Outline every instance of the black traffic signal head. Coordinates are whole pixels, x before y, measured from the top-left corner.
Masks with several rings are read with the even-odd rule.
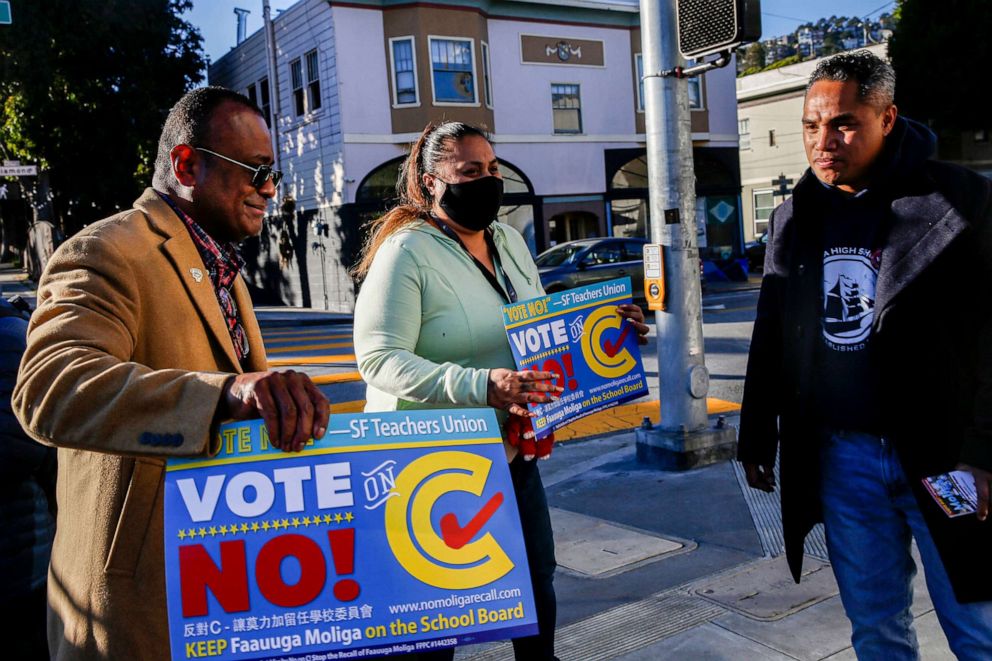
[[[722,51],[732,50],[744,42],[756,41],[761,35],[760,0],[676,0],[676,8],[679,50],[683,57],[691,59]]]

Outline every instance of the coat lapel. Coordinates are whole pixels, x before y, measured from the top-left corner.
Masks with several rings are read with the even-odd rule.
[[[268,369],[268,365],[262,335],[255,315],[247,286],[241,275],[235,280],[233,289],[234,297],[248,341],[250,348],[246,368],[250,371],[264,371]]]
[[[202,260],[185,225],[167,203],[163,201],[155,191],[149,188],[134,205],[146,214],[154,228],[166,237],[161,247],[175,269],[178,278],[187,291],[203,322],[206,330],[228,359],[230,372],[239,373],[243,371],[237,358],[234,347],[214,290]],[[241,299],[236,299],[241,310]],[[253,352],[256,345],[252,344]]]
[[[898,294],[917,278],[952,242],[968,229],[970,223],[938,192],[932,190],[924,195],[899,197],[891,205],[892,216],[891,224],[883,250],[879,276],[876,288],[875,325],[879,321],[881,314]]]

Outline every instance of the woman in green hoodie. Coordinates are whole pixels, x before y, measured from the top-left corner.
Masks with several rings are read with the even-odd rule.
[[[503,184],[491,143],[481,130],[457,121],[428,126],[413,146],[398,181],[400,203],[375,222],[355,274],[364,280],[355,309],[354,342],[359,370],[367,384],[367,412],[417,408],[494,407],[504,427],[504,439],[520,515],[537,610],[539,634],[513,640],[516,658],[533,661],[554,660],[555,595],[552,582],[556,564],[547,502],[534,456],[549,456],[553,438],[534,444],[526,404],[552,402],[561,392],[553,372],[517,371],[502,322],[501,305],[544,295],[537,268],[524,240],[513,227],[494,221],[502,202]],[[630,305],[619,309],[644,337],[649,331],[639,307]],[[452,649],[422,657],[452,658]]]

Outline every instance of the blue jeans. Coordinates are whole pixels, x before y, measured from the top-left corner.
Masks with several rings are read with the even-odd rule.
[[[940,623],[955,655],[962,660],[992,660],[992,602],[960,604],[956,599],[940,558],[891,443],[877,436],[856,432],[837,432],[825,439],[821,452],[821,495],[828,552],[844,608],[853,628],[852,643],[859,659],[893,661],[920,658],[910,608],[912,601],[912,582],[917,569],[910,553],[912,535],[916,540],[925,572],[926,583]]]

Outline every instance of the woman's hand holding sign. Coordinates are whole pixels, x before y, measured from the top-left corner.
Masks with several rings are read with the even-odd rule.
[[[628,320],[638,334],[638,343],[645,346],[648,342],[648,335],[650,328],[645,322],[645,318],[643,310],[636,304],[625,303],[617,306],[617,313],[622,317]],[[622,338],[616,342],[617,348],[622,344]]]
[[[491,407],[507,410],[512,414],[527,417],[533,416],[525,406],[530,403],[537,404],[554,402],[563,391],[563,387],[554,384],[559,375],[549,371],[514,371],[503,368],[491,369],[489,376],[487,402]]]

